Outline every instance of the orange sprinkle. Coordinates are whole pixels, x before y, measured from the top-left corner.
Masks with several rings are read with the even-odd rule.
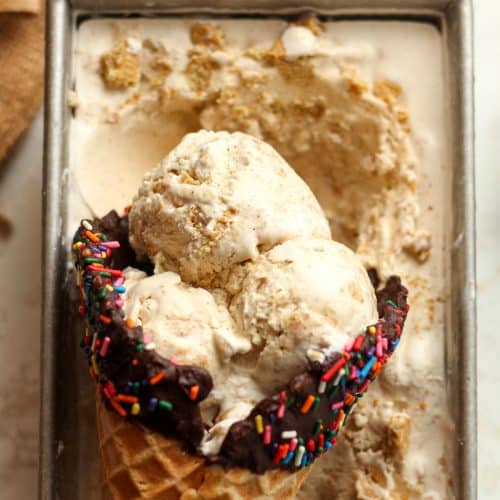
[[[151,385],[155,385],[159,382],[164,378],[165,378],[165,374],[164,372],[160,372],[155,375],[156,376],[151,377],[149,381]]]
[[[114,399],[116,398],[111,398],[110,401],[111,404],[116,411],[120,416],[125,417],[127,414],[126,410]]]
[[[122,394],[117,394],[114,399],[117,401],[122,402],[133,404],[137,402],[138,402],[138,398],[135,396],[128,395]]]
[[[198,385],[194,385],[190,387],[189,396],[190,399],[194,401],[197,397],[199,392],[199,387]]]
[[[352,393],[347,392],[345,398],[345,403],[350,406],[353,402],[354,402],[355,398]]]
[[[125,322],[126,322],[126,323],[129,328],[133,328],[135,327],[135,323],[134,322],[131,318],[127,318]]]
[[[132,361],[132,364],[133,366],[137,366],[138,364],[138,360],[134,358]]]
[[[100,240],[95,234],[88,230],[87,231],[86,229],[85,234],[92,242],[96,243],[100,241]]]
[[[301,413],[306,414],[310,409],[315,399],[313,395],[309,395],[306,399],[301,408],[300,409]]]
[[[111,318],[108,317],[101,314],[100,313],[99,318],[102,322],[106,324],[110,324],[111,322]]]

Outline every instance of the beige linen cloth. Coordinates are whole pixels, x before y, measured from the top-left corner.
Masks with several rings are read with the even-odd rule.
[[[39,106],[43,95],[44,51],[44,0],[0,0],[0,162],[18,137],[29,123]]]

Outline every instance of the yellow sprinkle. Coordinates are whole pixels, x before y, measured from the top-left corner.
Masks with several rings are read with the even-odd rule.
[[[262,434],[264,432],[263,421],[262,415],[258,414],[260,415],[255,416],[255,423],[258,434]]]
[[[134,403],[131,408],[131,414],[134,415],[138,415],[140,412],[140,404],[138,403]]]
[[[92,355],[91,360],[92,366],[96,375],[99,375],[100,372],[94,355],[93,357]]]
[[[106,258],[107,256],[106,252],[102,251],[104,252],[101,252],[101,256],[102,258]]]
[[[376,327],[374,326],[370,326],[368,329],[369,334],[371,335],[375,335],[376,331]]]
[[[111,292],[114,290],[112,286],[110,284],[106,284],[106,289]]]
[[[80,242],[76,242],[72,247],[74,251],[75,250],[79,249],[82,245],[84,243]]]

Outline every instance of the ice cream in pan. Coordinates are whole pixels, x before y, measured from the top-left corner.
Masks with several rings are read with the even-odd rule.
[[[82,345],[88,357],[90,372],[99,387],[99,425],[106,494],[116,498],[293,498],[312,464],[331,449],[356,403],[375,380],[398,345],[408,310],[407,292],[397,277],[391,277],[376,291],[358,257],[345,246],[331,239],[329,225],[310,189],[269,144],[242,133],[200,131],[186,136],[144,179],[128,213],[120,217],[115,211],[94,220],[84,219],[74,237],[73,249],[86,325]]]

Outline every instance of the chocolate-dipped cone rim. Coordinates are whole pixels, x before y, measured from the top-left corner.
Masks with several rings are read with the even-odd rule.
[[[72,249],[81,296],[80,313],[86,317],[86,327],[81,344],[88,358],[90,375],[95,379],[109,406],[124,418],[135,420],[155,431],[181,439],[192,453],[197,453],[205,430],[199,406],[214,386],[208,371],[200,367],[180,364],[159,355],[141,327],[125,316],[123,296],[125,291],[122,270],[127,266],[140,267],[128,242],[128,216],[120,217],[114,210],[101,219],[83,220],[74,237]],[[218,455],[207,460],[227,466],[240,466],[258,473],[271,469],[287,469],[293,471],[309,465],[336,443],[337,435],[357,401],[381,372],[386,362],[398,345],[408,310],[407,291],[398,277],[392,276],[377,294],[379,320],[348,342],[343,351],[328,353],[312,349],[305,353],[309,364],[307,370],[295,377],[277,393],[260,401],[245,419],[232,424]]]

